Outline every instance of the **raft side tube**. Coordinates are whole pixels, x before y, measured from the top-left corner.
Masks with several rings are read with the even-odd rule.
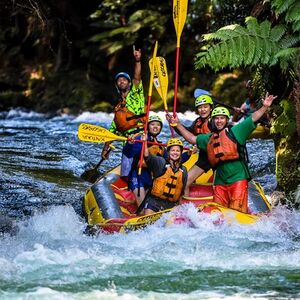
[[[118,202],[110,185],[112,180],[108,179],[104,177],[93,185],[91,188],[97,203],[102,213],[102,215],[105,220],[115,218],[123,218],[123,214],[122,213]]]
[[[116,180],[116,175],[111,175],[103,177],[99,180],[90,188],[86,191],[83,201],[83,207],[86,218],[87,223],[90,225],[96,225],[102,223],[106,220],[114,218],[122,218],[124,217],[119,204],[117,200],[111,187],[111,182]]]

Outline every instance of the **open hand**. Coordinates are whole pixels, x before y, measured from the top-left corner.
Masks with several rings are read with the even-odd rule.
[[[262,101],[263,106],[266,107],[270,107],[272,104],[273,100],[277,98],[277,96],[269,95],[269,93],[267,92],[265,97]]]
[[[133,54],[136,62],[140,62],[141,58],[141,49],[137,49],[136,50],[135,45],[133,45]]]

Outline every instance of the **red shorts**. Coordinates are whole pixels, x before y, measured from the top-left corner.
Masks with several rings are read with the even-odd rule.
[[[232,184],[224,185],[215,185],[214,188],[214,201],[217,203],[229,208],[246,213],[248,212],[248,180],[241,180]]]

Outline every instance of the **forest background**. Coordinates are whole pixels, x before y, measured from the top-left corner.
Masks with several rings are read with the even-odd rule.
[[[0,17],[0,110],[22,107],[51,115],[59,113],[71,113],[76,114],[86,110],[110,112],[118,100],[114,86],[114,75],[120,71],[125,71],[132,75],[133,68],[132,45],[142,49],[142,74],[145,91],[148,91],[149,73],[148,63],[156,40],[159,44],[158,54],[166,59],[169,76],[168,104],[172,108],[175,69],[176,37],[172,15],[173,1],[111,0],[72,1],[68,0],[1,0]],[[234,1],[211,1],[189,0],[188,13],[181,39],[180,64],[177,111],[194,110],[193,90],[199,88],[209,90],[217,100],[231,106],[240,106],[247,96],[245,82],[249,79],[254,81],[256,98],[262,98],[266,91],[279,96],[271,111],[275,121],[271,129],[276,149],[276,173],[280,189],[290,193],[296,190],[300,183],[300,81],[299,49],[300,41],[300,2],[296,0]],[[154,91],[151,110],[163,109],[163,103]]]

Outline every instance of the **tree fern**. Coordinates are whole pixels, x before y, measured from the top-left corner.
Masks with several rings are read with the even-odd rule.
[[[239,25],[232,25],[221,28],[217,32],[204,35],[203,37],[205,41],[209,41],[215,43],[210,45],[206,51],[198,53],[196,56],[196,62],[195,64],[197,69],[208,66],[217,71],[226,67],[233,67],[231,68],[250,66],[270,66],[276,64],[281,59],[283,59],[282,56],[275,56],[282,50],[288,48],[296,44],[300,39],[296,36],[287,38],[287,28],[283,25],[277,25],[272,27],[270,22],[266,20],[259,24],[256,18],[250,17],[249,16],[246,20],[246,28]],[[286,58],[286,62],[290,59]],[[284,66],[288,64],[281,64]]]

